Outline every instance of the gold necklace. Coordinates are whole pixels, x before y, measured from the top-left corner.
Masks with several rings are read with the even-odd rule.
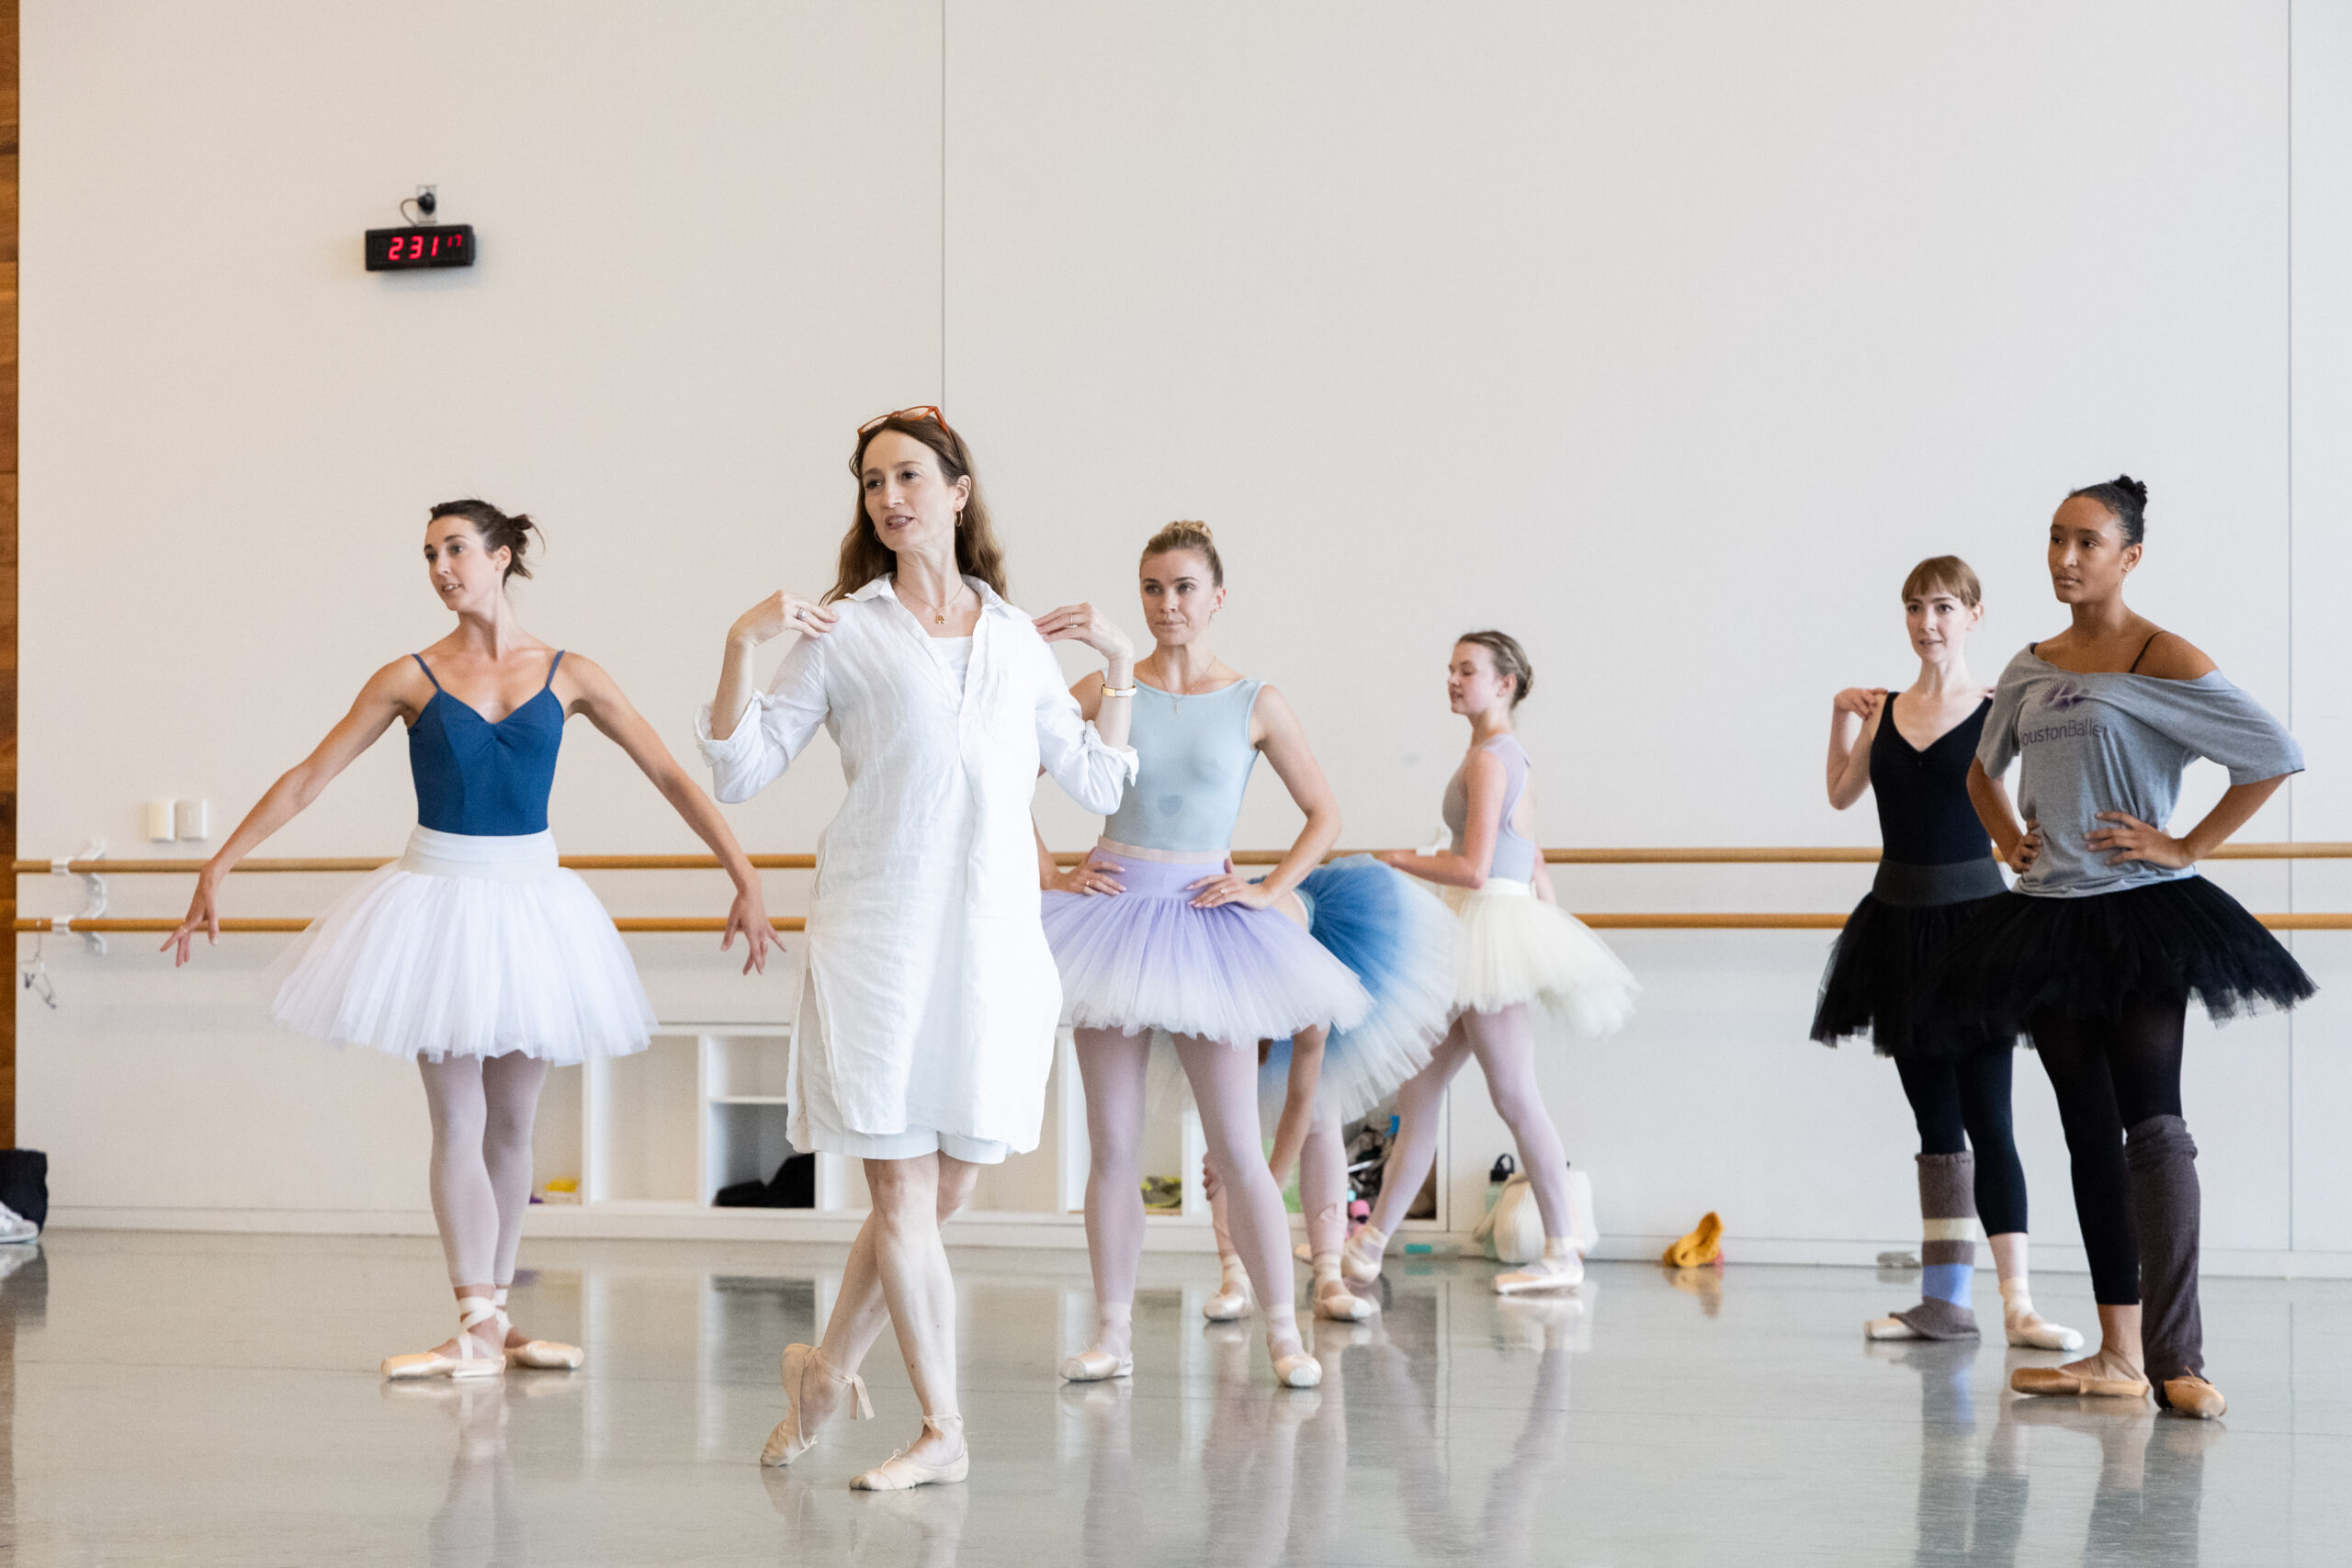
[[[934,625],[945,625],[946,608],[958,601],[964,592],[968,591],[968,584],[962,584],[944,604],[937,604],[912,594],[910,590],[907,591],[910,597],[916,598],[918,604],[934,610]]]

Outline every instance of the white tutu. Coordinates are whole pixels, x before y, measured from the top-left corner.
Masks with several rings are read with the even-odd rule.
[[[267,973],[273,1018],[289,1029],[336,1043],[366,1045],[403,1057],[492,1056],[516,1052],[560,1065],[642,1050],[656,1020],[628,953],[605,908],[580,876],[559,866],[552,833],[486,837],[440,832],[419,826],[402,859],[371,873],[302,932]]]
[[[1481,890],[1443,887],[1442,896],[1463,922],[1462,961],[1455,996],[1456,1010],[1495,1011],[1521,1002],[1532,1005],[1575,1036],[1592,1037],[1613,1033],[1631,1017],[1639,985],[1612,951],[1576,918],[1534,896],[1528,883],[1489,877]]]

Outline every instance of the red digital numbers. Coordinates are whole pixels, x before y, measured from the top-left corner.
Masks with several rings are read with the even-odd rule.
[[[471,263],[470,228],[461,224],[444,228],[420,227],[392,231],[368,231],[368,270],[401,269],[418,267],[469,266]]]

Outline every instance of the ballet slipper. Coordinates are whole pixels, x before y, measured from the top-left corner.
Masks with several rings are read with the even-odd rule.
[[[554,1341],[530,1339],[518,1346],[508,1344],[503,1353],[510,1367],[537,1370],[576,1370],[584,1364],[584,1350],[579,1347]],[[496,1292],[499,1325],[503,1337],[512,1336],[513,1326],[506,1310],[508,1289],[501,1286]]]
[[[2226,1400],[2216,1387],[2199,1374],[2188,1373],[2166,1381],[2163,1384],[2163,1404],[2172,1414],[2197,1420],[2211,1420],[2224,1414],[2227,1407]]]
[[[945,1464],[934,1464],[910,1457],[911,1447],[897,1450],[882,1464],[854,1478],[849,1483],[852,1490],[873,1492],[899,1492],[932,1484],[949,1484],[966,1482],[968,1472],[968,1447],[962,1442],[962,1421],[960,1416],[924,1416],[922,1425],[927,1432],[958,1438],[958,1453]]]
[[[1569,1289],[1580,1284],[1585,1274],[1581,1257],[1574,1243],[1564,1236],[1546,1239],[1544,1256],[1523,1268],[1497,1276],[1492,1283],[1495,1292],[1501,1295]]]
[[[1204,1303],[1203,1313],[1207,1321],[1219,1323],[1236,1321],[1249,1316],[1254,1309],[1253,1290],[1237,1256],[1222,1258],[1223,1269],[1219,1290]]]
[[[1299,1242],[1293,1247],[1293,1255],[1295,1262],[1312,1265],[1313,1256],[1310,1244],[1306,1242]]]
[[[501,1316],[496,1301],[491,1297],[469,1296],[458,1299],[461,1327],[454,1341],[458,1354],[450,1356],[439,1349],[391,1357],[380,1362],[379,1376],[388,1381],[441,1378],[466,1380],[501,1375],[507,1370],[508,1359],[500,1350],[485,1346],[472,1330],[485,1324],[497,1325]]]
[[[787,1346],[782,1357],[782,1381],[788,1403],[786,1417],[772,1430],[760,1458],[763,1466],[787,1466],[814,1445],[815,1432],[804,1429],[802,1412],[806,1404],[806,1384],[812,1371],[851,1390],[853,1420],[873,1418],[874,1412],[865,1385],[858,1374],[842,1374],[829,1365],[817,1347],[797,1343]]]
[[[2011,1373],[2010,1389],[2018,1394],[2041,1397],[2076,1397],[2141,1399],[2150,1394],[2150,1385],[2144,1377],[2124,1378],[2099,1375],[2095,1371],[2075,1371],[2072,1367],[2089,1367],[2094,1362],[2077,1362],[2067,1368],[2021,1367]]]
[[[1281,1350],[1270,1342],[1270,1354],[1276,1381],[1282,1387],[1296,1390],[1317,1389],[1322,1380],[1322,1366],[1317,1359],[1307,1354],[1295,1340],[1287,1351]]]
[[[1999,1289],[2003,1297],[2005,1335],[2009,1345],[2016,1348],[2068,1351],[2080,1349],[2085,1342],[2083,1335],[2073,1328],[2047,1322],[2036,1313],[2030,1296],[2021,1280],[2003,1280]]]
[[[1314,1313],[1317,1318],[1336,1322],[1356,1323],[1369,1319],[1378,1310],[1375,1303],[1350,1292],[1340,1271],[1336,1256],[1327,1255],[1329,1260],[1328,1270],[1320,1261],[1317,1265],[1313,1299]]]
[[[1065,1359],[1058,1369],[1060,1377],[1067,1382],[1091,1382],[1130,1377],[1134,1369],[1133,1356],[1117,1356],[1106,1351],[1090,1349]]]
[[[1898,1316],[1890,1315],[1867,1321],[1865,1327],[1866,1339],[1873,1341],[1893,1341],[1923,1339],[1927,1337]]]
[[[1359,1227],[1348,1239],[1341,1253],[1341,1277],[1351,1285],[1368,1285],[1377,1281],[1381,1275],[1383,1257],[1389,1237],[1368,1223]]]

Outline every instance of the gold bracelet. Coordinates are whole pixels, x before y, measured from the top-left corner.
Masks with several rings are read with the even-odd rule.
[[[1125,697],[1131,698],[1136,694],[1136,687],[1132,684],[1123,688],[1114,688],[1105,685],[1101,690],[1099,695],[1105,697]]]

